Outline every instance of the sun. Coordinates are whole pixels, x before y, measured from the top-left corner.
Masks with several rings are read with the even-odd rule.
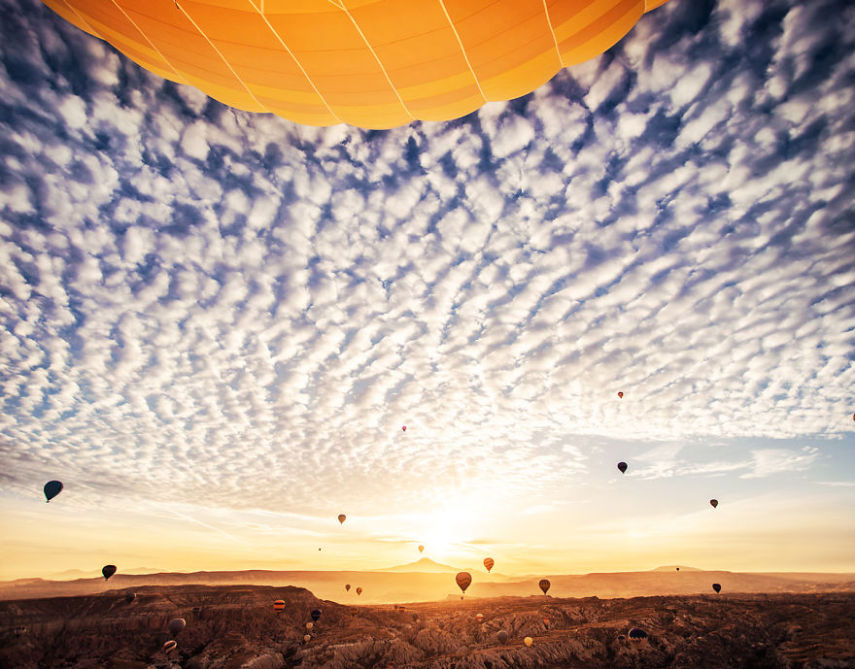
[[[446,507],[425,516],[420,525],[419,542],[425,546],[424,556],[436,560],[442,560],[463,555],[466,551],[466,544],[469,538],[470,529],[470,521],[466,513],[462,513],[460,508]]]

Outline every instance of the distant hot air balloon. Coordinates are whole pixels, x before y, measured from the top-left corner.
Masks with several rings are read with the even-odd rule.
[[[283,610],[284,612],[285,604],[284,600],[278,599],[280,600],[275,600],[273,605],[275,613],[281,613]]]
[[[322,550],[320,546],[318,549],[319,552]]]
[[[305,625],[306,629],[310,631],[312,630],[314,626],[313,622],[307,622]]]
[[[44,486],[44,494],[46,498],[46,502],[48,502],[55,497],[62,491],[63,487],[62,482],[56,480],[52,480],[47,482]]]
[[[508,638],[508,633],[504,630],[500,630],[496,633],[496,637],[500,644],[504,644],[506,643]]]
[[[483,614],[482,613],[478,613],[477,615],[476,613],[476,620],[480,623],[482,623],[484,618]]]
[[[543,619],[544,625],[548,628],[550,624],[550,620],[548,618],[544,617]]]
[[[718,583],[713,583],[712,586],[713,590],[717,593],[719,593],[721,591],[721,587],[723,587]]]
[[[171,620],[168,624],[169,631],[173,636],[177,636],[186,626],[186,620],[183,618],[176,618]]]
[[[136,593],[132,592],[128,592],[125,596],[126,601],[129,603],[133,602],[136,598]]]
[[[628,467],[627,463],[622,461],[617,464],[617,468],[622,472],[620,473],[624,473],[627,471]]]
[[[357,595],[361,595],[363,591],[362,587],[357,587],[356,590]]]
[[[489,573],[494,565],[495,564],[493,559],[489,557],[484,559],[483,563],[485,567],[488,572]]]
[[[676,571],[678,572],[680,571],[680,567],[676,567]]]
[[[351,586],[350,584],[346,584],[345,587],[346,591],[350,592]]]
[[[161,650],[165,653],[169,653],[177,648],[177,642],[174,640],[169,640],[164,643]]]
[[[548,579],[544,578],[539,581],[539,586],[545,596],[551,585],[550,581]]]
[[[321,616],[321,611],[318,609],[313,609],[310,614],[311,617],[314,622],[317,622]]]
[[[116,573],[117,569],[115,565],[105,565],[102,569],[102,574],[104,577],[105,581],[107,580]]]
[[[338,521],[342,524],[344,523],[346,519],[346,515],[342,513],[338,515]]]
[[[645,631],[639,628],[635,627],[630,630],[628,634],[630,641],[638,642],[647,639],[648,635]]]
[[[303,638],[304,642],[308,643],[311,639],[311,637],[309,634],[305,634]]]
[[[420,545],[419,544],[418,549],[420,553],[424,552],[424,545]]]
[[[402,431],[405,432],[406,432],[407,428],[407,426],[405,425],[402,426]]]
[[[621,391],[619,391],[617,394],[619,398],[623,399],[624,393]]]
[[[461,572],[456,575],[456,582],[458,586],[464,594],[471,583],[472,579],[471,575],[467,572]]]
[[[709,502],[712,507],[715,508],[718,506],[718,500],[716,499],[711,499]]]
[[[531,637],[527,636],[523,640],[526,647],[530,647],[533,643],[533,639]]]

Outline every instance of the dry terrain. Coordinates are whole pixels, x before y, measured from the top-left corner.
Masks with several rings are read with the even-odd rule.
[[[124,669],[241,669],[399,667],[449,669],[525,667],[557,668],[704,667],[855,667],[855,593],[779,594],[739,594],[637,597],[625,599],[565,598],[539,596],[453,599],[400,605],[354,605],[316,599],[311,592],[298,587],[185,585],[181,586],[142,586],[130,602],[127,590],[112,590],[101,594],[0,602],[0,668],[37,669],[58,667]],[[188,626],[176,636],[177,648],[168,654],[160,649],[171,638],[166,625],[174,617],[185,617]],[[309,640],[303,640],[313,608],[322,612]],[[646,641],[630,641],[626,634],[635,626],[649,634]],[[285,600],[284,612],[277,614],[272,608],[274,599]],[[505,644],[496,639],[499,629],[509,634]],[[534,639],[530,649],[522,641],[527,635]]]

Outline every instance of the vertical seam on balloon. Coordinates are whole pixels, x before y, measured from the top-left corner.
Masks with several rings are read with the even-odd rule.
[[[561,54],[555,33],[551,21],[548,10],[547,4],[547,0],[543,0],[543,6],[546,19],[548,25],[552,36],[559,62],[562,68],[565,67]]]
[[[60,3],[74,14],[82,24],[86,26],[95,36],[104,41],[108,41],[101,37],[99,31],[94,28],[77,10],[74,6],[68,3],[63,0],[57,0],[58,3]]]
[[[438,1],[449,24],[454,34],[464,59],[472,75],[479,93],[485,102],[489,102],[481,87],[480,83],[467,54],[461,39],[453,22],[446,8],[443,0],[438,0]]]
[[[190,15],[176,0],[176,5],[194,27],[203,37],[222,60],[235,78],[244,88],[255,103],[261,107],[267,112],[271,111],[257,99],[246,82],[241,78],[231,65],[224,55],[196,22],[192,18]]]
[[[345,123],[333,110],[314,82],[309,74],[304,68],[302,64],[296,56],[287,45],[283,39],[269,21],[265,15],[259,12],[263,20],[282,47],[294,61],[308,82],[312,89],[335,120],[339,123]]]
[[[355,19],[342,2],[342,9],[346,14],[358,32],[376,61],[389,85],[394,93],[406,114],[413,120],[417,120],[415,116],[411,113],[391,79],[387,71],[373,47],[363,32]]]
[[[158,55],[163,61],[175,74],[181,83],[188,84],[187,80],[177,69],[171,62],[157,47],[154,43],[116,0],[111,0],[112,4],[117,8],[134,27],[150,46]]]

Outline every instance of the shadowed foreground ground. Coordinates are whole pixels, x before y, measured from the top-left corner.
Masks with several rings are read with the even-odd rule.
[[[513,597],[386,606],[351,607],[317,599],[304,588],[253,586],[147,587],[138,589],[136,599],[128,603],[124,591],[112,591],[103,595],[0,602],[0,668],[35,669],[55,667],[131,669],[178,667],[189,669],[278,669],[286,667],[323,667],[334,669],[365,667],[430,667],[441,669],[528,667],[788,667],[855,667],[855,594],[746,595],[649,597],[625,599]],[[188,626],[176,636],[178,648],[167,655],[159,649],[168,638],[167,622],[174,617],[185,617]],[[308,643],[303,639],[312,608],[323,611]],[[624,637],[635,625],[649,633],[649,641],[631,642]],[[284,613],[275,614],[271,602],[280,598],[287,602]],[[500,644],[495,635],[501,628],[508,632],[508,643]],[[523,646],[524,636],[534,637],[532,648]]]

